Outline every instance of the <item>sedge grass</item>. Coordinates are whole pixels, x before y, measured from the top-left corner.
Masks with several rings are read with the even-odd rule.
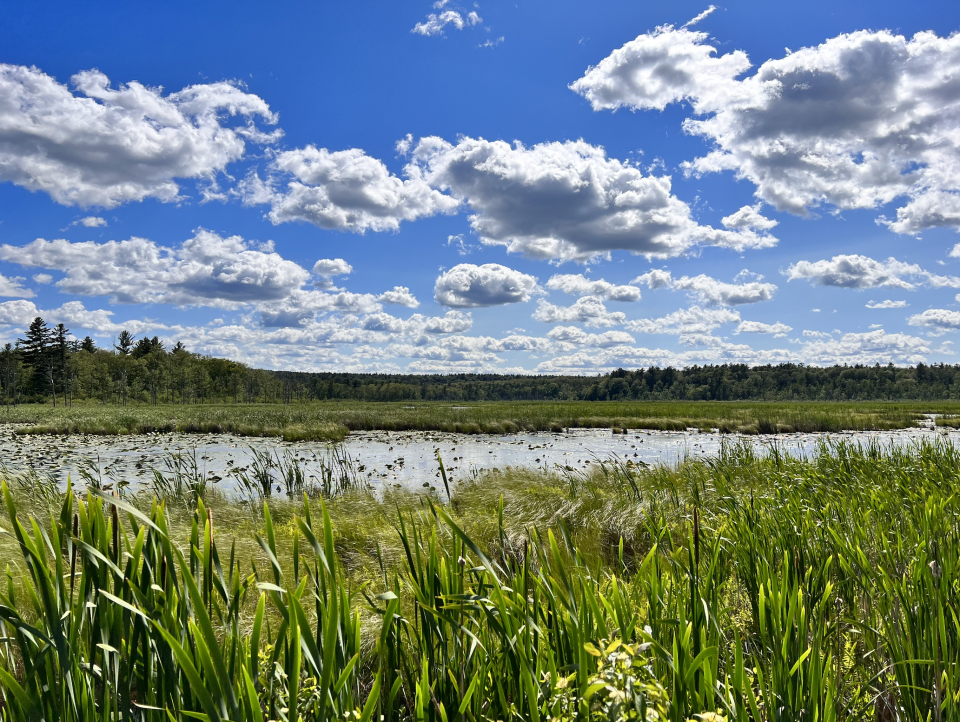
[[[0,553],[14,564],[0,600],[0,719],[273,720],[492,720],[601,719],[785,721],[816,720],[956,720],[960,710],[960,452],[944,439],[903,448],[834,442],[804,459],[730,443],[717,457],[647,469],[613,459],[590,473],[498,472],[455,486],[450,499],[393,491],[379,498],[359,488],[316,499],[268,499],[263,507],[207,493],[194,507],[133,497],[120,500],[96,489],[53,497],[6,483],[7,531]]]
[[[693,428],[731,433],[835,432],[845,430],[884,430],[914,427],[925,413],[946,414],[944,424],[960,413],[960,402],[586,402],[537,402],[496,402],[457,404],[434,402],[399,403],[323,402],[276,404],[142,405],[119,407],[86,402],[69,407],[34,404],[3,408],[0,418],[17,425],[18,433],[120,435],[157,432],[230,433],[242,436],[275,436],[290,441],[325,440],[338,441],[352,431],[402,431],[409,430],[500,434],[524,431],[560,431],[567,428],[602,428],[677,431]]]

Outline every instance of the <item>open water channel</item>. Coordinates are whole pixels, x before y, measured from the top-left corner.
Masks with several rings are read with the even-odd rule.
[[[930,418],[916,428],[894,431],[794,434],[737,437],[712,433],[632,430],[625,434],[614,434],[608,429],[573,429],[558,433],[545,432],[502,435],[469,435],[434,432],[370,432],[350,434],[341,445],[340,456],[347,456],[356,475],[366,480],[374,490],[388,486],[441,487],[437,458],[439,452],[451,482],[465,480],[485,470],[524,467],[551,470],[585,470],[611,456],[647,464],[674,464],[684,458],[718,454],[722,444],[741,439],[761,449],[775,443],[789,454],[811,453],[822,440],[836,439],[902,445],[933,438],[960,439],[960,434],[934,428]],[[323,467],[331,462],[332,446],[323,442],[287,442],[274,438],[244,438],[223,434],[204,435],[165,433],[115,437],[81,435],[67,436],[19,436],[12,425],[0,425],[0,460],[9,471],[30,470],[55,477],[64,485],[69,474],[78,482],[80,469],[94,470],[104,482],[124,480],[135,487],[151,483],[154,468],[166,472],[165,460],[178,453],[196,461],[197,469],[228,493],[237,490],[237,474],[249,469],[259,454],[269,453],[278,459],[296,460],[308,481],[321,475]]]

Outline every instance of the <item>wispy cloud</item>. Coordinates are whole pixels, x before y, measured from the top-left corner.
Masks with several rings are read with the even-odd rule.
[[[462,30],[466,27],[477,25],[482,22],[482,18],[473,10],[463,15],[460,11],[452,10],[447,10],[437,14],[431,13],[424,22],[417,23],[411,32],[425,36],[432,36],[441,35],[449,25],[458,30]]]
[[[710,15],[717,9],[715,5],[710,5],[707,9],[699,14],[683,25],[684,28],[691,27],[697,24],[705,19]]]

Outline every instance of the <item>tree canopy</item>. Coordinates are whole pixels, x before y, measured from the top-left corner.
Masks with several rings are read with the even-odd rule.
[[[736,364],[618,370],[602,376],[558,376],[478,374],[370,374],[327,372],[318,373],[253,369],[240,362],[192,353],[178,340],[168,350],[158,336],[137,338],[124,329],[110,346],[100,348],[90,336],[77,341],[62,323],[52,328],[38,316],[15,344],[7,344],[0,352],[0,386],[4,403],[45,402],[72,404],[75,399],[95,399],[105,404],[242,402],[247,403],[322,400],[407,401],[611,400],[828,401],[873,400],[933,400],[960,399],[960,365],[923,365],[899,368],[893,365],[816,367],[794,364],[755,366]]]

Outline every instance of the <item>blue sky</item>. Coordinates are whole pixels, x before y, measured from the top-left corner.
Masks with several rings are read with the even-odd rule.
[[[614,368],[715,363],[954,363],[960,308],[960,41],[960,7],[948,2],[689,3],[441,2],[235,4],[8,3],[0,41],[0,337],[13,340],[37,314],[107,346],[122,328],[263,367],[352,371],[594,373]]]

